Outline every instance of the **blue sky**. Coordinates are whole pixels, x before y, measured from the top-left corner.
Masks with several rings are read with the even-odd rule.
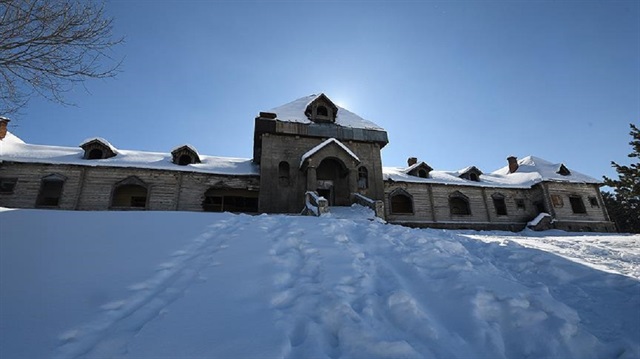
[[[629,123],[638,123],[640,116],[640,1],[627,1],[167,1],[106,1],[107,12],[115,18],[114,34],[124,36],[126,42],[114,50],[114,58],[124,58],[120,74],[114,79],[89,81],[69,93],[66,99],[78,105],[68,107],[35,98],[23,112],[14,116],[9,129],[30,143],[76,146],[87,137],[102,136],[118,148],[168,152],[177,145],[191,143],[203,154],[251,158],[253,121],[259,111],[265,111],[309,94],[323,92],[338,104],[387,129],[391,142],[382,150],[384,166],[403,166],[408,156],[415,156],[439,170],[456,170],[473,164],[487,173],[505,165],[507,156],[535,155],[595,177],[616,175],[608,163],[612,160],[628,164]]]

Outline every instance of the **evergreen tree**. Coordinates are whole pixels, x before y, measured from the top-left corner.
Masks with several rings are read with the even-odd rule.
[[[613,161],[611,162],[617,173],[619,178],[616,180],[604,176],[604,184],[613,188],[614,193],[603,193],[604,200],[611,218],[616,224],[620,232],[640,233],[640,131],[634,124],[630,124],[632,140],[629,144],[633,147],[633,151],[627,156],[635,160],[635,163],[631,163],[629,166],[621,165]]]

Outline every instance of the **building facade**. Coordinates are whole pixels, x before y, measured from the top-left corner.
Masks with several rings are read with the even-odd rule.
[[[76,148],[27,144],[6,130],[8,119],[0,118],[0,206],[14,208],[42,208],[72,210],[161,210],[260,213],[302,213],[309,195],[324,200],[328,206],[348,206],[356,202],[370,206],[389,222],[422,227],[520,230],[542,213],[547,213],[544,228],[556,228],[574,231],[616,231],[606,212],[599,189],[600,181],[568,169],[564,164],[556,164],[531,156],[520,160],[510,156],[505,168],[486,174],[474,166],[457,171],[435,171],[426,163],[410,157],[406,167],[382,168],[381,149],[389,143],[385,129],[336,105],[324,94],[307,96],[260,114],[255,118],[253,159],[242,159],[200,155],[194,147],[187,144],[178,146],[166,154],[118,149],[102,138],[88,138]]]

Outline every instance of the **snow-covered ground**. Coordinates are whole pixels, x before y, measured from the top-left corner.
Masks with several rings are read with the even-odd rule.
[[[24,210],[0,211],[0,358],[488,358],[640,358],[640,236],[595,234],[589,235],[562,232],[530,233],[452,231],[405,228],[372,220],[371,213],[357,207],[337,210],[322,218],[311,217],[160,212],[77,212]]]

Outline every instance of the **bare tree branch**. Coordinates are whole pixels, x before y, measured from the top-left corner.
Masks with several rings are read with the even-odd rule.
[[[103,5],[97,5],[90,0],[0,0],[0,115],[8,115],[25,106],[32,95],[38,95],[59,103],[67,104],[64,94],[73,88],[74,83],[81,83],[90,78],[114,78],[122,61],[115,61],[109,53],[112,48],[122,42],[123,38],[112,38],[113,19],[105,15]]]

